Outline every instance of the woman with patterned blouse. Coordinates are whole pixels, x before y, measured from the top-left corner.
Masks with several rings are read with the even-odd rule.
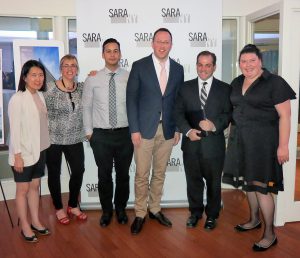
[[[66,225],[70,223],[69,217],[76,216],[78,220],[83,221],[87,219],[87,215],[80,210],[77,205],[84,172],[84,155],[83,142],[85,139],[83,128],[82,111],[81,97],[82,98],[83,83],[77,83],[76,78],[78,71],[78,62],[75,56],[68,54],[63,57],[60,62],[61,79],[57,81],[52,81],[47,84],[47,90],[44,94],[48,111],[49,125],[50,141],[51,145],[47,151],[47,157],[46,162],[48,170],[48,185],[56,212],[56,216],[59,223]],[[69,184],[69,196],[67,214],[63,208],[61,193],[61,185],[60,180],[62,156],[63,152],[67,162],[70,166],[71,172]]]

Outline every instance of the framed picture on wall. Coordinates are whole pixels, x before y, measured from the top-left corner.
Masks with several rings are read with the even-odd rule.
[[[25,62],[32,59],[39,61],[45,66],[46,72],[46,78],[47,82],[49,81],[58,80],[60,76],[59,63],[60,59],[64,56],[64,47],[63,42],[54,40],[13,40],[14,64],[15,71],[16,91],[18,84],[22,67]]]

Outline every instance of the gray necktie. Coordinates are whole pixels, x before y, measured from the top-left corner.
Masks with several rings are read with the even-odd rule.
[[[207,93],[205,85],[207,84],[207,82],[203,82],[202,85],[202,86],[200,97],[201,107],[204,111],[205,104],[207,99]]]
[[[116,100],[116,87],[114,78],[115,74],[116,73],[109,73],[109,74],[111,77],[109,81],[109,124],[113,127],[111,128],[115,128],[117,124],[117,117]]]

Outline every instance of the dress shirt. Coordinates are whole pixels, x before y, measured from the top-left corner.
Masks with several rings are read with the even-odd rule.
[[[212,76],[209,78],[205,81],[204,81],[199,77],[198,76],[199,94],[199,99],[201,95],[201,92],[203,85],[204,82],[208,82],[207,83],[205,86],[206,91],[207,95],[208,98],[211,87],[213,79],[213,76]]]
[[[83,119],[84,127],[86,135],[91,135],[94,128],[110,129],[111,127],[109,120],[109,81],[111,77],[110,73],[114,72],[106,68],[106,67],[97,72],[96,76],[90,76],[86,79],[84,87],[82,100],[83,112]],[[114,77],[116,86],[116,92],[117,124],[116,128],[127,127],[128,123],[126,107],[126,90],[129,73],[125,70],[119,67],[114,73],[116,73]]]
[[[158,80],[159,80],[162,67],[161,68],[160,61],[154,56],[156,55],[152,54],[152,57],[156,73]],[[165,66],[167,77],[167,82],[168,82],[170,67],[170,60],[168,56],[168,59],[166,61]]]

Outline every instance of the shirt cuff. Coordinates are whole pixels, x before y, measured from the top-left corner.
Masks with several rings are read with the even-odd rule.
[[[188,134],[193,130],[191,129],[186,133],[186,137],[188,137]]]

